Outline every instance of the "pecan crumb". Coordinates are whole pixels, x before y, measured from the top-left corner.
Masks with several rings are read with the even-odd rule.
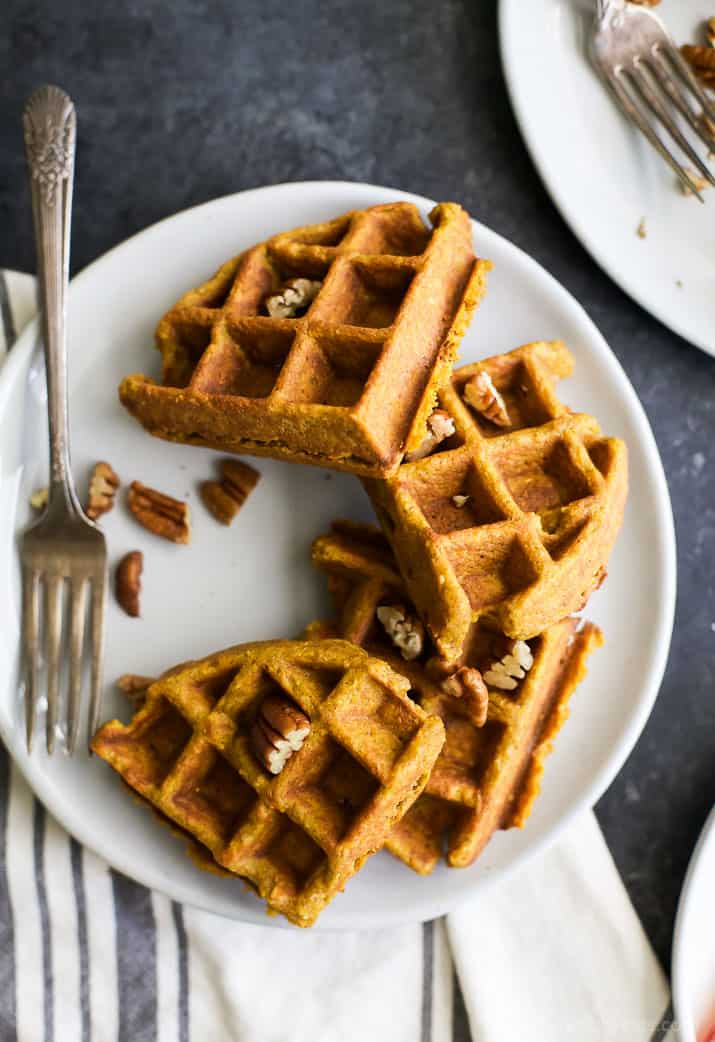
[[[86,516],[95,521],[102,515],[110,511],[114,505],[115,496],[120,484],[119,478],[110,465],[104,461],[98,461],[94,466],[89,484],[87,504],[85,510]]]
[[[463,394],[465,401],[494,424],[501,427],[511,427],[511,419],[502,395],[496,388],[490,375],[486,370],[481,370],[465,385]]]
[[[639,238],[644,239],[647,237],[647,230],[646,225],[645,218],[642,218],[637,226],[636,233]]]
[[[691,167],[685,167],[685,171],[689,178],[693,183],[697,191],[702,191],[710,186],[710,182],[702,175]],[[683,195],[688,196],[694,194],[692,189],[684,182],[679,180],[678,184]]]
[[[422,652],[424,644],[424,627],[418,619],[410,615],[404,607],[397,605],[381,606],[377,608],[376,615],[391,640],[400,651],[403,658],[408,661],[416,659]]]
[[[269,694],[263,700],[250,732],[250,739],[255,756],[269,772],[276,775],[280,773],[291,756],[301,749],[310,731],[310,721],[303,711],[291,701],[281,695]]]
[[[510,649],[502,658],[492,663],[490,667],[483,675],[484,680],[489,686],[508,691],[516,689],[518,681],[522,680],[533,664],[533,657],[529,646],[524,640],[512,641]]]
[[[426,424],[426,435],[418,448],[405,455],[405,462],[412,462],[422,459],[429,455],[437,446],[456,433],[454,421],[446,410],[440,409],[435,409],[428,418]]]
[[[140,578],[143,568],[143,555],[141,551],[132,551],[124,556],[118,564],[115,577],[115,590],[117,601],[128,616],[133,617],[138,617],[140,613],[139,604],[139,596],[141,588]]]
[[[47,505],[49,498],[49,488],[45,486],[34,491],[29,498],[29,503],[32,508],[37,511],[44,510]]]
[[[273,318],[292,318],[305,311],[315,298],[321,288],[322,282],[303,278],[295,278],[286,282],[277,293],[269,296],[265,300],[265,305],[268,315]]]
[[[200,490],[202,501],[211,514],[222,524],[229,526],[259,480],[261,474],[249,465],[239,460],[227,459],[222,462],[222,478],[220,482],[207,481],[202,484]]]
[[[189,544],[190,536],[189,505],[144,485],[137,481],[133,481],[130,486],[127,502],[130,510],[140,524],[153,533],[175,543],[182,544]]]

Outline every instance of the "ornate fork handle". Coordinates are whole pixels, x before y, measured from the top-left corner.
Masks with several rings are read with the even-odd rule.
[[[47,381],[50,448],[50,504],[60,491],[65,502],[74,504],[75,498],[71,487],[68,438],[66,322],[66,302],[69,273],[69,238],[76,135],[76,116],[72,100],[58,87],[44,86],[37,90],[27,102],[23,117],[25,148],[31,179],[31,193],[42,309],[42,321]]]

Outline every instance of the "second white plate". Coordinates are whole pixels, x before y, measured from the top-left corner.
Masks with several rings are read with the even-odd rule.
[[[581,242],[614,281],[655,317],[696,346],[715,355],[715,188],[704,192],[705,204],[681,194],[671,171],[639,134],[621,115],[586,58],[586,41],[595,8],[594,0],[501,0],[499,14],[500,36],[503,65],[513,107],[531,156],[554,202]],[[712,4],[704,0],[664,0],[657,10],[678,43],[696,40],[705,19],[712,14]],[[642,220],[647,235],[643,239],[636,234]]]
[[[713,808],[703,829],[690,861],[679,902],[674,934],[672,965],[673,999],[681,1042],[709,1042],[715,1035],[715,891],[713,887],[715,876],[715,808]]]
[[[433,203],[389,189],[347,183],[311,183],[276,186],[220,199],[166,220],[111,251],[72,281],[69,300],[71,433],[76,474],[83,475],[97,458],[108,458],[125,483],[137,478],[166,492],[191,499],[195,529],[190,547],[174,546],[141,530],[121,505],[103,519],[113,564],[130,549],[145,551],[141,621],[128,619],[112,601],[109,608],[105,716],[130,713],[110,683],[124,671],[153,676],[174,663],[244,641],[299,634],[308,622],[330,612],[324,580],[310,568],[309,543],[337,517],[370,518],[369,505],[357,479],[313,468],[260,460],[262,479],[232,527],[225,530],[206,514],[196,495],[197,484],[213,472],[216,454],[153,440],[121,409],[115,389],[125,373],[158,370],[158,357],[151,347],[156,319],[190,286],[197,285],[228,257],[275,232],[397,198],[413,200],[426,215]],[[597,414],[606,432],[625,438],[630,451],[633,491],[604,588],[590,601],[588,613],[604,630],[607,646],[593,655],[588,676],[573,700],[572,714],[547,765],[542,794],[526,827],[497,835],[469,870],[438,869],[428,878],[419,877],[385,853],[375,856],[320,918],[323,928],[372,928],[436,917],[549,843],[575,813],[593,804],[619,769],[649,714],[667,658],[674,606],[675,573],[672,517],[661,463],[643,411],[627,379],[596,328],[573,298],[530,258],[484,226],[474,224],[475,249],[495,262],[487,296],[462,345],[462,360],[467,363],[533,339],[562,337],[576,354],[576,373],[559,391],[572,407]],[[16,539],[27,520],[29,492],[45,482],[47,450],[39,362],[32,363],[35,332],[29,329],[0,373],[0,589],[8,591],[0,608],[0,730],[16,760],[41,799],[68,830],[126,874],[177,899],[227,916],[267,923],[261,904],[237,882],[201,873],[185,855],[182,844],[131,799],[106,764],[80,756],[72,760],[25,754],[16,672],[20,594]]]

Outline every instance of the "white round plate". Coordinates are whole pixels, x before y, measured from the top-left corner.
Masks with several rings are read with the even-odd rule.
[[[704,192],[705,204],[681,194],[673,173],[641,136],[622,116],[592,68],[585,52],[596,0],[501,0],[499,14],[502,59],[513,108],[532,158],[554,202],[579,239],[610,277],[642,306],[678,334],[709,353],[715,352],[715,188]],[[713,13],[709,0],[663,0],[657,11],[678,43],[697,40],[704,20]],[[646,231],[645,239],[635,234],[642,220]]]
[[[190,547],[172,545],[141,530],[121,505],[103,519],[113,564],[129,549],[145,551],[141,621],[128,619],[109,598],[105,717],[130,714],[110,682],[124,672],[154,675],[176,662],[244,641],[298,635],[309,621],[330,613],[324,580],[309,565],[309,544],[335,517],[371,518],[368,502],[357,479],[310,467],[259,460],[262,479],[230,530],[217,525],[198,501],[196,485],[214,472],[217,454],[151,439],[120,406],[115,389],[125,373],[159,370],[151,339],[157,319],[187,288],[197,285],[226,258],[280,230],[330,218],[349,210],[398,199],[413,200],[426,215],[433,203],[390,189],[347,183],[285,184],[219,199],[159,223],[109,252],[74,279],[69,297],[71,434],[75,472],[83,476],[98,457],[109,460],[125,483],[135,478],[192,502],[194,531]],[[662,466],[645,415],[617,360],[580,306],[534,261],[484,226],[474,225],[476,251],[495,262],[488,293],[463,343],[462,358],[466,363],[538,338],[563,338],[576,354],[576,375],[561,389],[571,407],[596,413],[605,431],[625,438],[630,450],[632,489],[624,526],[610,564],[610,579],[589,604],[589,614],[605,631],[606,648],[594,654],[588,677],[573,700],[573,713],[547,766],[543,791],[526,829],[497,834],[475,866],[461,871],[440,868],[428,878],[419,877],[386,854],[376,855],[320,918],[324,928],[370,928],[437,916],[550,841],[573,814],[592,805],[615,775],[643,727],[657,692],[667,656],[674,608],[675,562],[672,516]],[[28,494],[46,481],[46,451],[39,361],[31,362],[36,331],[25,332],[0,375],[0,565],[7,593],[0,622],[0,728],[15,758],[41,799],[70,832],[127,874],[180,900],[224,915],[265,923],[262,905],[238,883],[200,872],[184,854],[183,845],[127,795],[111,770],[96,759],[47,757],[38,749],[29,760],[23,743],[16,669],[20,593],[15,534],[28,520]]]
[[[679,902],[674,934],[672,975],[675,1016],[682,1042],[693,1042],[711,1037],[710,1032],[715,1033],[715,890],[712,883],[715,878],[715,806],[707,820],[691,858]]]

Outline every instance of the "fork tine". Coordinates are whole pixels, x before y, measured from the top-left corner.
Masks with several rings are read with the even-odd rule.
[[[654,48],[656,55],[662,55],[670,61],[676,72],[697,98],[705,113],[710,119],[715,120],[715,107],[704,90],[690,66],[675,47],[671,46],[660,45]]]
[[[650,70],[663,91],[667,94],[670,100],[677,108],[708,149],[715,152],[715,130],[710,131],[710,126],[715,125],[712,121],[708,121],[705,113],[700,114],[695,112],[684,91],[675,82],[665,60],[658,54],[647,63]]]
[[[46,727],[46,742],[48,755],[53,753],[56,735],[55,731],[58,715],[58,703],[60,660],[60,649],[62,626],[62,613],[61,600],[64,582],[63,577],[51,576],[46,579],[45,589],[46,597],[46,622],[47,702]]]
[[[634,86],[639,93],[644,103],[664,127],[671,137],[711,185],[715,186],[715,179],[704,162],[681,131],[657,92],[657,87],[654,91],[652,75],[643,63],[637,62],[630,68],[629,73]]]
[[[104,625],[107,582],[106,566],[102,573],[94,577],[92,583],[92,653],[91,690],[89,716],[89,742],[97,729],[101,706],[101,692],[104,646]]]
[[[79,709],[82,669],[82,652],[85,624],[87,581],[84,577],[71,586],[70,658],[68,694],[66,751],[71,756],[75,750],[79,726]]]
[[[23,636],[23,657],[27,686],[25,697],[26,742],[28,754],[32,752],[32,746],[37,699],[38,661],[38,604],[39,578],[37,572],[26,565],[23,569],[23,622],[22,626]]]
[[[704,199],[695,184],[681,165],[665,146],[633,99],[631,93],[625,89],[619,76],[614,73],[607,73],[606,82],[610,85],[619,104],[629,119],[638,127],[649,142],[669,165],[684,186],[690,191],[704,204]]]

